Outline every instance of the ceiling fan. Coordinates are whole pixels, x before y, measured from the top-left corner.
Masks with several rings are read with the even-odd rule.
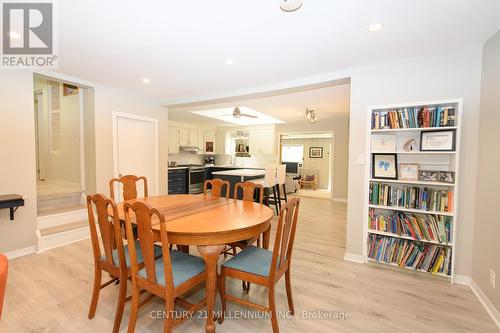
[[[232,116],[237,119],[240,119],[242,117],[254,118],[258,118],[257,116],[249,114],[241,113],[239,107],[235,107],[233,111]]]

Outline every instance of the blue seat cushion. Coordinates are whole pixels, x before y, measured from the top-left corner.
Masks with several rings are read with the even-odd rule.
[[[261,276],[268,277],[270,273],[270,269],[272,260],[273,252],[259,247],[253,246],[248,246],[235,256],[226,262],[221,266]]]
[[[144,260],[139,240],[135,240],[135,244],[137,260],[139,264],[143,263]],[[124,254],[126,265],[127,268],[131,267],[129,250],[128,249],[128,244],[124,246]],[[118,250],[116,249],[112,251],[113,262],[117,267],[119,263],[119,261]],[[154,248],[154,252],[155,258],[161,256],[162,254],[162,250],[160,246],[155,245]],[[105,260],[105,256],[101,256],[102,260]]]
[[[175,250],[170,250],[170,256],[174,285],[176,287],[197,275],[205,271],[205,264],[202,258],[188,254],[184,252]],[[165,276],[163,258],[160,258],[155,261],[156,278],[158,284],[165,286]],[[144,268],[139,271],[139,275],[147,279],[146,269]]]

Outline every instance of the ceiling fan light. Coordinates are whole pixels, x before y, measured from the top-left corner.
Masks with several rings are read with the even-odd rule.
[[[283,11],[288,12],[292,12],[297,10],[302,7],[303,1],[304,0],[281,0],[280,3],[280,7]]]

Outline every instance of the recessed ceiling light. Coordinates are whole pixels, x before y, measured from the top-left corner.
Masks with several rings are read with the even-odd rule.
[[[11,31],[9,34],[10,38],[13,39],[20,39],[21,37],[22,36],[18,33],[14,31]]]
[[[381,23],[374,23],[370,25],[368,29],[369,32],[375,32],[379,31],[383,28],[383,24]]]
[[[225,64],[228,65],[233,65],[233,59],[229,58],[225,60]]]
[[[303,2],[303,0],[281,0],[280,3],[280,7],[283,11],[288,12],[292,12],[297,10],[302,6]]]
[[[142,83],[145,84],[149,84],[150,83],[150,79],[146,78],[142,78]]]

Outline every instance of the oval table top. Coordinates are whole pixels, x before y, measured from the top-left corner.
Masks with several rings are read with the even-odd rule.
[[[217,245],[249,239],[265,231],[274,214],[272,209],[264,205],[254,202],[221,198],[215,198],[203,195],[164,195],[137,199],[126,201],[130,203],[138,201],[146,203],[152,207],[157,209],[164,215],[167,222],[167,232],[170,243],[186,245]],[[119,203],[117,206],[120,219],[124,220],[124,214],[123,203]],[[159,224],[153,220],[153,229],[159,231]]]

